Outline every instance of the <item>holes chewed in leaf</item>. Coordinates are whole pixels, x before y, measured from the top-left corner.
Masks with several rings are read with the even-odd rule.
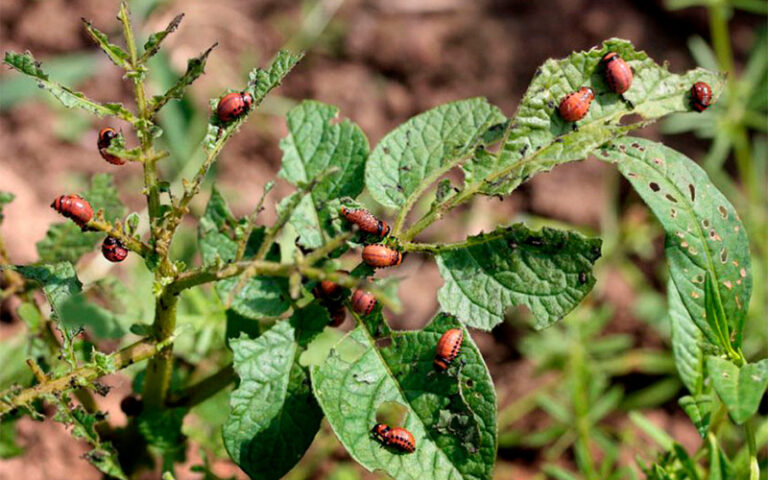
[[[677,211],[674,209],[670,209],[670,215],[673,219],[677,218]]]
[[[726,247],[723,247],[720,252],[720,259],[721,263],[726,263],[727,261],[728,256],[728,252]]]
[[[660,186],[655,182],[650,182],[649,185],[652,191],[657,192],[660,190]]]
[[[674,203],[677,203],[677,199],[673,196],[670,194],[666,194],[665,197],[666,198],[670,201]]]
[[[723,219],[727,219],[728,215],[728,211],[725,207],[721,205],[722,206],[718,206],[718,210]]]
[[[695,186],[692,184],[690,184],[688,185],[691,198],[691,201],[695,201]]]

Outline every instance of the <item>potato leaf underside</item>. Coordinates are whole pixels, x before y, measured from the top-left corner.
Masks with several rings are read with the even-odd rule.
[[[485,98],[475,98],[441,105],[414,117],[385,136],[371,154],[365,173],[365,182],[373,198],[382,205],[392,208],[401,208],[412,203],[420,193],[438,178],[466,158],[482,140],[484,135],[492,126],[504,122],[505,118],[498,108],[489,104]]]
[[[714,389],[727,408],[729,414],[735,423],[742,424],[756,413],[768,385],[768,358],[755,363],[750,363],[739,366],[723,358],[712,356],[707,356],[707,366]]]
[[[326,238],[336,233],[330,222],[337,213],[330,210],[329,204],[332,200],[343,197],[355,198],[363,191],[364,169],[369,150],[368,141],[360,128],[350,121],[332,122],[338,116],[338,108],[315,101],[304,101],[287,114],[288,135],[279,143],[284,155],[279,175],[295,186],[306,184],[319,175],[334,167],[338,170],[325,176],[315,187],[302,198],[290,220],[299,233],[299,241],[305,248],[316,248],[324,244]]]
[[[337,344],[326,361],[311,368],[314,393],[335,433],[352,457],[367,469],[383,471],[395,479],[490,479],[496,451],[496,401],[492,381],[480,353],[466,331],[461,352],[448,372],[438,373],[433,369],[435,346],[443,332],[450,328],[464,328],[450,315],[440,314],[424,330],[392,332],[390,345],[379,350],[366,328],[359,326]],[[381,445],[370,436],[370,430],[377,421],[377,411],[394,402],[403,407],[408,413],[401,425],[415,436],[416,448],[415,453],[407,454]]]
[[[214,188],[198,229],[198,240],[204,264],[209,265],[223,264],[234,259],[237,252],[237,242],[235,238],[244,226],[241,221],[235,218],[225,200],[218,190]],[[252,319],[260,319],[278,316],[290,308],[290,298],[288,294],[288,280],[281,277],[261,277],[251,277],[232,302],[231,308],[244,317]],[[238,278],[233,277],[216,282],[216,290],[223,302],[227,301],[231,292],[237,285]],[[264,228],[255,229],[248,241],[245,253],[246,260],[256,252],[264,237]]]
[[[630,42],[619,39],[609,39],[601,47],[574,53],[564,59],[546,61],[537,71],[522,101],[514,119],[509,122],[503,135],[501,148],[495,154],[481,149],[474,159],[464,164],[465,187],[489,195],[508,194],[533,175],[550,170],[556,165],[585,158],[594,149],[608,141],[670,113],[691,111],[689,89],[696,81],[704,81],[712,86],[715,98],[720,95],[725,76],[697,68],[681,75],[670,73],[665,66],[659,66],[642,51],[637,51]],[[630,89],[621,96],[611,92],[605,81],[603,68],[600,64],[601,57],[608,51],[618,52],[634,71],[634,80]],[[574,124],[564,121],[557,111],[560,102],[568,94],[577,90],[582,86],[590,86],[597,94],[586,116]],[[639,115],[643,119],[629,122],[622,122],[622,118],[631,114]]]
[[[234,353],[234,366],[240,381],[230,400],[231,412],[223,428],[224,443],[232,459],[253,479],[279,479],[295,465],[310,445],[319,428],[323,414],[311,393],[307,369],[299,365],[298,358],[303,349],[299,344],[302,334],[296,322],[283,321],[277,324],[258,338],[252,339],[244,335],[229,341]],[[323,325],[314,324],[314,328],[322,329]]]
[[[42,70],[41,66],[29,52],[22,54],[11,51],[5,53],[4,63],[35,80],[39,87],[48,91],[67,108],[77,107],[102,117],[107,116],[118,116],[122,118],[134,120],[133,114],[118,103],[99,103],[85,97],[82,93],[74,91],[49,79],[48,75]]]
[[[37,243],[36,247],[41,261],[45,263],[66,262],[76,263],[81,256],[93,250],[98,241],[103,238],[103,234],[92,232],[84,232],[71,221],[51,225],[44,238]],[[91,204],[94,211],[102,210],[106,220],[113,221],[122,218],[126,213],[126,208],[120,200],[111,174],[97,174],[92,177],[90,187],[83,195]]]
[[[653,211],[666,232],[666,250],[672,281],[690,318],[702,332],[706,341],[719,346],[720,341],[707,320],[705,304],[705,281],[708,274],[712,280],[728,320],[733,342],[737,348],[741,345],[743,325],[751,292],[752,282],[748,241],[745,230],[734,208],[721,192],[714,187],[704,171],[689,158],[658,143],[638,138],[627,137],[606,145],[598,156],[602,159],[616,164],[619,170]]]
[[[544,328],[559,320],[577,305],[596,283],[592,273],[593,264],[600,256],[601,240],[584,238],[578,233],[545,228],[537,232],[531,231],[521,223],[489,233],[471,237],[457,246],[450,246],[436,254],[438,268],[445,282],[438,293],[438,300],[445,311],[454,315],[468,326],[489,330],[504,320],[505,309],[514,306],[525,306],[530,310],[534,328]]]

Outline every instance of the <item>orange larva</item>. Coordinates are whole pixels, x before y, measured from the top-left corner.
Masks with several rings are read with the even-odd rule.
[[[111,145],[111,141],[118,136],[117,132],[112,128],[106,127],[101,129],[98,136],[97,146],[100,154],[104,160],[113,165],[123,165],[126,159],[107,153],[106,150]]]
[[[633,74],[629,65],[615,52],[609,52],[603,56],[601,61],[605,69],[605,77],[609,87],[612,91],[618,94],[622,94],[630,88],[633,80]]]
[[[402,253],[396,250],[381,244],[372,244],[364,247],[362,254],[362,259],[366,264],[375,268],[382,268],[400,265],[402,261]]]
[[[406,429],[398,427],[393,427],[387,433],[385,439],[385,444],[389,446],[393,446],[398,449],[408,453],[414,452],[416,447],[414,436]]]
[[[52,203],[51,207],[64,216],[72,220],[82,228],[93,218],[93,210],[89,202],[76,194],[58,196]]]
[[[341,299],[344,289],[342,286],[335,282],[328,280],[322,280],[317,284],[313,290],[315,297],[322,300],[334,300],[336,301]]]
[[[352,306],[355,311],[356,312],[362,315],[369,315],[373,310],[377,301],[375,297],[372,293],[360,289],[356,289],[352,296]]]
[[[253,104],[253,98],[250,93],[244,92],[233,92],[222,97],[217,106],[217,116],[222,123],[228,123],[240,117],[249,111]]]
[[[438,342],[436,348],[436,352],[434,360],[434,364],[435,368],[441,371],[446,371],[451,362],[455,359],[459,352],[463,341],[463,332],[459,329],[448,329],[442,336]]]
[[[128,251],[124,244],[118,239],[109,235],[102,243],[102,255],[108,260],[115,263],[122,262],[128,256]]]
[[[342,215],[349,221],[357,225],[362,231],[382,237],[389,235],[390,229],[387,223],[378,219],[371,213],[367,210],[363,209],[350,209],[342,205],[341,210]]]
[[[564,97],[559,106],[559,113],[562,118],[569,122],[575,122],[581,119],[586,115],[595,96],[594,91],[589,87],[582,87],[577,92],[573,92]]]
[[[372,428],[371,432],[381,443],[386,443],[386,439],[388,434],[391,429],[387,424],[378,423]]]

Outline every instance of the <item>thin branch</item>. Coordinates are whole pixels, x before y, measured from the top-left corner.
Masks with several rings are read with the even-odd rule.
[[[272,180],[265,184],[263,192],[258,202],[256,207],[249,217],[247,218],[246,229],[243,233],[243,235],[238,244],[238,249],[235,257],[235,261],[239,261],[243,258],[249,240],[255,226],[256,219],[263,209],[263,205],[266,197],[273,188],[275,184]]]
[[[143,257],[145,257],[152,251],[151,247],[143,242],[131,236],[126,235],[122,228],[118,228],[113,224],[102,219],[95,218],[88,223],[88,227],[94,230],[103,232],[110,236],[118,239],[130,250],[138,254]]]
[[[59,378],[47,380],[39,384],[21,391],[8,399],[0,398],[0,417],[12,410],[26,405],[38,398],[45,395],[57,395],[82,386],[84,382],[90,382],[104,375],[104,371],[93,365],[87,365],[73,370],[69,373]],[[118,370],[151,357],[164,347],[166,342],[158,343],[149,339],[144,339],[112,354],[114,365]]]
[[[170,398],[167,402],[169,406],[174,407],[179,406],[192,407],[201,403],[228,386],[235,380],[236,376],[232,363],[230,363],[215,373],[204,379],[194,384],[187,387],[175,396]]]

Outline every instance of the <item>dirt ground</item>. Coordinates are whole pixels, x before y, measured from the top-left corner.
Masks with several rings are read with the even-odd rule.
[[[208,99],[242,80],[243,64],[263,63],[286,42],[312,41],[307,55],[277,94],[290,99],[312,98],[339,106],[342,115],[360,124],[373,146],[390,129],[417,113],[447,101],[483,95],[511,116],[537,66],[549,57],[561,57],[614,36],[629,39],[656,59],[668,60],[671,70],[678,73],[695,66],[685,45],[690,35],[708,36],[706,14],[700,8],[668,13],[660,0],[539,0],[370,0],[326,1],[327,6],[342,4],[319,39],[311,40],[311,32],[296,35],[303,13],[297,2],[275,0],[179,1],[163,2],[149,17],[145,32],[160,29],[180,10],[187,14],[180,30],[166,42],[173,67],[182,71],[188,58],[219,42],[203,77],[192,89],[193,101],[204,110]],[[59,220],[48,206],[52,198],[81,181],[80,175],[117,171],[96,156],[93,147],[99,126],[95,122],[79,141],[68,143],[51,134],[58,116],[49,103],[24,102],[0,113],[0,191],[11,191],[18,196],[7,210],[2,232],[13,261],[23,263],[35,260],[34,244],[43,237],[50,223]],[[504,201],[482,199],[426,233],[437,238],[461,238],[522,214],[544,216],[599,231],[609,169],[590,159],[538,176]],[[44,2],[0,0],[0,42],[3,50],[30,50],[41,60],[61,54],[94,49],[79,23],[84,16],[104,31],[116,33],[116,0],[48,0]],[[236,213],[246,213],[255,203],[265,182],[274,178],[280,162],[279,138],[286,132],[280,117],[266,114],[250,122],[228,146],[217,168],[219,183],[230,196]],[[21,442],[29,449],[25,456],[0,463],[0,479],[97,479],[100,475],[79,457],[85,450],[54,422],[19,422]],[[516,350],[514,331],[476,335],[498,387],[500,404],[525,393],[541,381]],[[433,292],[442,284],[433,262],[410,261],[401,273],[404,313],[393,319],[396,328],[420,327],[438,307]],[[610,330],[633,333],[641,346],[657,346],[660,340],[647,326],[627,313],[637,298],[620,273],[608,270],[595,289],[594,297],[617,308]],[[77,87],[99,101],[130,101],[130,87],[105,57],[96,76]],[[661,409],[648,415],[688,448],[695,448],[698,437],[686,418]],[[524,458],[513,452],[501,452],[497,478],[526,479],[537,472],[537,458]],[[131,164],[119,170],[118,183],[130,208],[141,209],[143,199],[135,193],[140,168]],[[733,22],[734,45],[740,59],[752,43],[750,24],[738,17]],[[663,140],[696,159],[708,146],[687,135]],[[100,400],[116,422],[122,422],[114,394]],[[118,375],[106,381],[119,391],[129,391],[127,378]],[[219,475],[243,475],[233,465],[217,464]],[[646,137],[661,138],[656,127],[640,132]],[[200,478],[183,468],[177,479]],[[274,200],[291,190],[281,182]],[[0,78],[16,75],[3,70]]]

